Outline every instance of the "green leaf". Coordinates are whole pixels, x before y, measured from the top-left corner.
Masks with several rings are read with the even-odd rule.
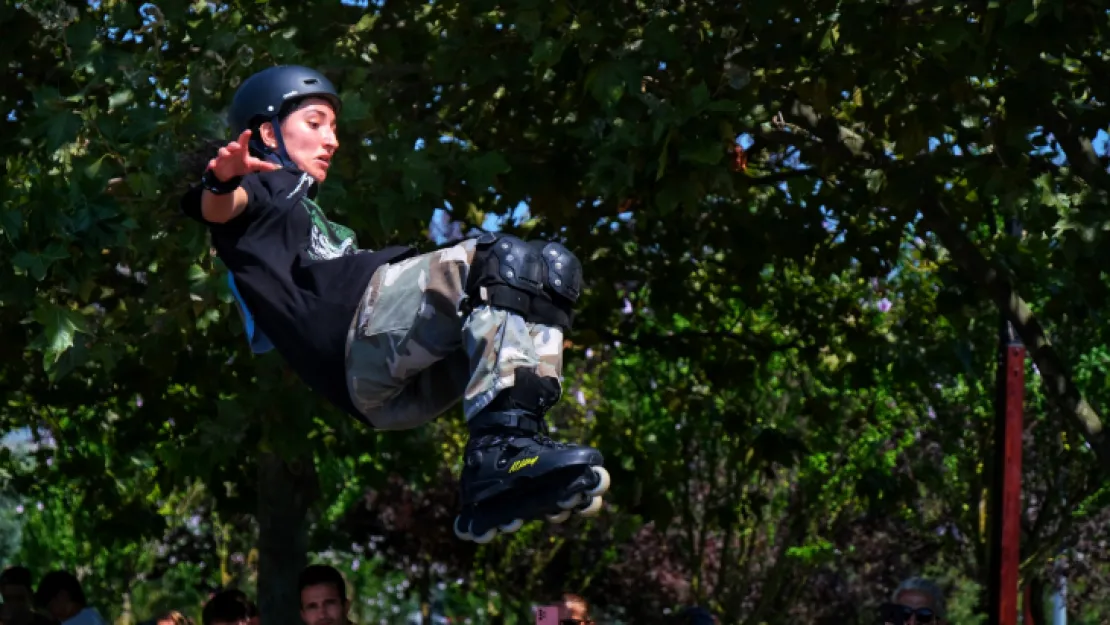
[[[47,140],[47,151],[54,152],[66,144],[74,141],[82,125],[82,119],[75,113],[67,111],[53,115],[44,130]]]
[[[125,88],[113,94],[109,98],[109,109],[115,109],[130,104],[134,98],[133,90]]]
[[[92,44],[96,37],[96,25],[91,18],[82,18],[66,29],[66,42],[71,47],[79,54],[83,54]]]
[[[199,264],[193,264],[189,267],[187,275],[190,282],[197,282],[205,280],[210,276]]]
[[[68,246],[60,242],[56,241],[50,243],[42,253],[41,257],[51,264],[57,261],[68,259],[70,256]]]
[[[542,68],[553,66],[559,61],[566,48],[566,42],[560,39],[546,38],[536,42],[530,60],[531,66]]]
[[[0,212],[0,230],[13,243],[17,241],[20,237],[23,225],[23,216],[21,212],[16,209],[11,211],[4,211]]]
[[[467,163],[467,183],[477,190],[482,191],[493,186],[496,180],[496,176],[508,173],[512,168],[499,152],[485,152]]]
[[[63,352],[52,367],[48,369],[50,381],[55,381],[60,380],[76,369],[85,364],[89,359],[90,351],[84,343],[80,342],[76,342],[71,348]]]
[[[839,38],[839,24],[833,23],[826,31],[820,43],[819,48],[819,52],[829,52],[834,48]]]
[[[363,15],[355,25],[350,28],[351,32],[356,33],[366,32],[373,28],[379,16],[375,13],[368,13]]]
[[[680,152],[680,159],[684,161],[708,165],[715,165],[721,162],[725,155],[725,150],[719,140],[713,139],[711,140],[703,140],[691,146],[684,147]]]
[[[585,85],[595,100],[604,105],[613,105],[620,101],[626,91],[627,79],[627,67],[623,65],[621,61],[606,61],[594,67],[587,75]]]
[[[689,92],[689,114],[694,115],[703,111],[710,102],[711,96],[708,87],[704,81],[701,82]]]
[[[406,199],[413,200],[425,194],[436,196],[442,195],[443,181],[435,165],[420,151],[408,154],[402,163],[403,188]]]
[[[99,179],[104,161],[107,156],[106,155],[94,160],[85,167],[84,172],[87,177],[94,180]]]
[[[74,345],[74,338],[77,333],[87,333],[87,325],[85,317],[77,311],[51,303],[43,303],[33,312],[33,319],[43,326],[41,346],[44,352],[44,368],[49,371],[58,361],[61,355]]]
[[[157,198],[161,190],[157,179],[149,173],[145,172],[138,172],[127,176],[126,180],[129,188],[143,198],[148,199],[153,199]]]
[[[17,269],[28,274],[37,281],[41,281],[46,277],[47,267],[45,260],[40,256],[24,251],[20,251],[15,254],[12,259],[12,266]]]

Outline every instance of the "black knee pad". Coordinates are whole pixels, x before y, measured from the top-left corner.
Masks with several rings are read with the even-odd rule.
[[[531,245],[540,252],[544,262],[544,293],[533,301],[533,314],[539,322],[569,330],[573,322],[574,314],[574,305],[580,296],[583,279],[582,266],[578,258],[562,244],[557,242],[532,241]]]
[[[486,233],[478,238],[478,246],[471,266],[466,289],[468,296],[496,307],[510,310],[527,318],[532,310],[531,301],[543,292],[544,265],[539,252],[515,236]]]
[[[561,243],[555,242],[534,241],[530,243],[534,248],[539,249],[545,265],[544,286],[572,304],[580,298],[583,279],[583,272],[581,263],[577,257]]]
[[[513,311],[531,322],[569,329],[573,320],[573,307],[580,295],[582,283],[582,267],[578,259],[563,244],[540,241],[525,242],[514,236],[495,233],[485,233],[477,238],[477,249],[471,267],[467,285],[468,296],[496,307]]]

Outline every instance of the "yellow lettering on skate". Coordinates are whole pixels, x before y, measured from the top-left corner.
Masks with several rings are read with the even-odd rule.
[[[510,467],[508,472],[512,473],[525,468],[529,466],[534,465],[538,460],[538,456],[528,458],[515,461]]]

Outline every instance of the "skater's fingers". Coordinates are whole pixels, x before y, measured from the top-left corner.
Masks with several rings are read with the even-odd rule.
[[[246,167],[249,160],[251,158],[249,150],[245,148],[245,144],[238,144],[238,149],[233,152],[236,159],[243,167]]]
[[[242,132],[237,140],[238,144],[245,145],[248,143],[252,133],[251,129],[247,129]]]
[[[230,157],[231,153],[227,147],[222,147],[218,152],[218,158],[223,158],[225,159]]]

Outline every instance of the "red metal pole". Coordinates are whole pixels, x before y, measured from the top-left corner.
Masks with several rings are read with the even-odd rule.
[[[1020,550],[1020,525],[1022,506],[1022,456],[1025,350],[1011,325],[1003,318],[1000,325],[997,377],[996,414],[990,486],[988,561],[989,568],[988,591],[988,624],[993,625],[1017,625],[1018,613]],[[1006,225],[1007,235],[1020,238],[1022,230],[1016,219],[1008,219]]]
[[[1022,454],[1025,348],[1021,345],[1012,343],[1006,348],[1005,365],[1006,380],[1003,460],[1002,489],[1002,503],[1000,513],[1001,546],[999,580],[999,625],[1017,625],[1017,602],[1019,591],[1020,537],[1020,524],[1022,505]]]

